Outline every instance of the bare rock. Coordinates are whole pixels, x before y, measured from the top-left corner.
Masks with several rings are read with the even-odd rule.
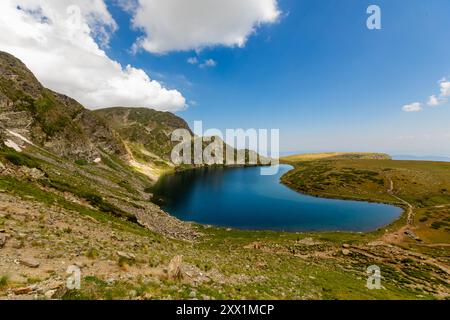
[[[21,258],[19,261],[21,264],[31,268],[38,268],[40,265],[39,261],[31,257],[24,257],[26,258]]]
[[[56,291],[52,295],[51,299],[60,299],[68,292],[68,288],[64,285],[60,285],[57,289],[51,289]]]
[[[13,288],[13,293],[17,295],[23,295],[28,294],[36,290],[36,286],[30,286],[26,287],[22,287],[14,289]]]
[[[45,177],[45,173],[40,170],[35,168],[30,168],[23,166],[20,169],[21,172],[25,175],[35,180],[40,179]]]
[[[0,233],[0,248],[4,247],[5,243],[6,245],[7,238],[5,234],[4,233]]]
[[[182,256],[175,256],[170,262],[167,270],[169,279],[174,280],[178,280],[182,279],[183,276],[182,271]]]
[[[12,247],[15,249],[20,249],[24,247],[24,245],[23,241],[18,240],[14,240],[12,243]]]
[[[54,289],[53,290],[49,290],[44,293],[44,296],[48,299],[53,299],[53,296],[54,298],[56,292],[58,291]]]
[[[135,255],[130,253],[119,251],[117,253],[119,257],[127,260],[134,261],[136,259]]]

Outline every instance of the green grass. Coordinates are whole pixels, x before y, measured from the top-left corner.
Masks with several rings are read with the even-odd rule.
[[[34,158],[30,156],[23,153],[20,153],[10,148],[5,148],[4,150],[0,151],[0,159],[2,158],[17,166],[25,166],[31,168],[39,168],[40,166],[39,162]]]
[[[9,280],[9,277],[5,275],[1,276],[0,277],[0,289],[1,289],[5,288],[8,284]]]
[[[371,160],[296,161],[291,161],[287,158],[281,161],[294,165],[295,169],[282,176],[282,182],[294,189],[304,193],[320,196],[335,198],[356,199],[397,204],[398,200],[389,195],[387,190],[390,186],[390,181],[393,181],[395,194],[418,207],[423,207],[450,203],[450,192],[446,191],[450,189],[450,163],[415,161]]]

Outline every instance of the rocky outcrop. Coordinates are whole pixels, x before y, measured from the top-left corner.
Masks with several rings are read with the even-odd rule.
[[[8,130],[26,138],[36,144],[45,148],[62,157],[77,159],[84,159],[92,161],[100,156],[102,151],[126,158],[126,149],[120,139],[104,120],[85,108],[73,99],[44,88],[22,62],[9,54],[0,51],[0,130],[7,134]]]

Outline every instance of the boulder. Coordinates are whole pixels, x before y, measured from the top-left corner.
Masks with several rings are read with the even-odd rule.
[[[26,287],[22,287],[14,289],[13,290],[14,294],[19,295],[23,295],[28,294],[36,290],[36,286],[30,286]]]
[[[39,261],[31,257],[24,257],[26,258],[22,258],[18,261],[23,265],[32,268],[38,268],[40,265]]]
[[[350,253],[350,250],[346,249],[342,249],[342,254],[346,256],[350,255],[351,251]]]
[[[127,260],[134,261],[136,259],[135,255],[130,253],[119,251],[117,253],[119,257]]]

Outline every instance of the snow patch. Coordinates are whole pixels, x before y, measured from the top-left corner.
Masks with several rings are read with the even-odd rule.
[[[7,132],[13,136],[18,138],[23,141],[29,144],[34,146],[34,144],[29,140],[23,136],[17,133],[10,130],[6,130]]]
[[[13,149],[17,152],[21,152],[22,150],[14,141],[10,140],[7,140],[3,143],[8,147],[9,147]]]

